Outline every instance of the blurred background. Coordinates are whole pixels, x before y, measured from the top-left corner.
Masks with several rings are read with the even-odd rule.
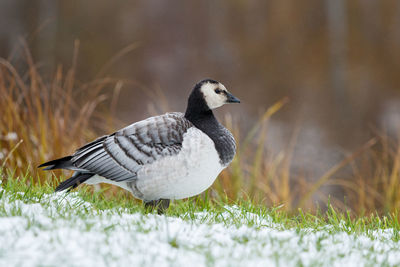
[[[59,65],[72,66],[75,40],[80,41],[75,74],[77,81],[90,81],[104,75],[119,80],[120,91],[115,113],[121,126],[150,116],[149,103],[168,103],[152,111],[184,111],[188,94],[195,83],[204,78],[212,78],[220,81],[243,102],[239,105],[231,105],[216,111],[221,120],[229,113],[242,131],[256,123],[268,107],[287,97],[288,102],[273,115],[268,124],[268,134],[264,145],[269,156],[278,155],[295,138],[290,165],[290,171],[300,173],[309,180],[316,179],[374,136],[383,132],[389,136],[396,137],[400,127],[400,2],[395,0],[346,0],[224,1],[162,1],[158,0],[136,1],[123,1],[93,0],[89,1],[25,0],[1,0],[0,5],[0,57],[7,59],[18,71],[24,69],[21,39],[25,40],[40,73],[51,80]],[[114,85],[107,85],[104,90],[112,92]]]

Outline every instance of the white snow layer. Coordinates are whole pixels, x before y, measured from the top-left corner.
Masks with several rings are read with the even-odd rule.
[[[244,212],[237,207],[227,207],[227,211],[221,215],[221,223],[212,222],[207,212],[197,213],[195,218],[187,220],[180,218],[155,215],[132,214],[125,210],[95,212],[89,203],[82,201],[75,193],[67,195],[60,194],[46,195],[32,204],[27,204],[19,200],[13,200],[5,193],[0,200],[0,208],[7,217],[0,217],[0,266],[183,266],[347,266],[400,266],[400,243],[392,240],[395,233],[391,230],[374,231],[369,238],[366,234],[328,233],[329,229],[321,230],[308,229],[300,230],[292,229],[286,230],[278,224],[272,223],[270,218],[263,218],[258,215]],[[254,226],[245,223],[249,220],[255,222]]]

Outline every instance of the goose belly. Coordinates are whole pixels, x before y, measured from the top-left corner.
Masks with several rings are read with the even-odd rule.
[[[196,128],[193,127],[188,130],[184,137],[181,150],[178,154],[160,159],[147,166],[145,166],[139,171],[137,176],[136,187],[143,195],[143,200],[154,200],[162,198],[167,199],[180,199],[190,197],[201,193],[211,186],[219,174],[224,168],[221,164],[219,156],[215,148],[214,142],[205,134]]]

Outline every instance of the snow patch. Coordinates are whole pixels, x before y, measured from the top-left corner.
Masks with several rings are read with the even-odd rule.
[[[180,266],[204,266],[208,265],[227,266],[335,266],[385,265],[392,266],[400,265],[400,243],[393,241],[394,232],[390,229],[370,232],[371,238],[364,234],[348,234],[344,231],[332,234],[325,230],[306,229],[302,230],[291,229],[282,231],[283,226],[272,222],[271,218],[243,211],[237,206],[227,206],[226,211],[218,215],[205,212],[196,213],[193,220],[149,214],[145,215],[121,210],[93,211],[92,205],[80,199],[76,193],[44,195],[41,199],[34,199],[29,203],[13,199],[4,192],[0,205],[1,214],[0,221],[0,266]],[[215,216],[225,223],[214,223]],[[253,226],[248,226],[249,221],[254,222]]]

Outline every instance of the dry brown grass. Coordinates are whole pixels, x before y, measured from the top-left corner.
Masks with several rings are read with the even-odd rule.
[[[238,126],[240,122],[233,121],[229,115],[225,120],[226,124],[234,133],[238,141],[237,155],[228,170],[224,171],[213,186],[210,196],[217,199],[232,200],[247,198],[270,206],[282,204],[283,209],[294,212],[299,208],[315,210],[316,206],[314,200],[316,196],[324,202],[330,201],[337,208],[348,209],[355,214],[386,213],[397,211],[400,204],[400,195],[398,191],[400,184],[400,143],[380,133],[359,149],[328,170],[315,182],[311,183],[304,177],[292,173],[290,167],[294,148],[296,141],[295,134],[286,149],[274,157],[267,155],[264,142],[268,136],[268,123],[271,117],[285,105],[288,100],[284,99],[270,107],[248,132],[241,133]],[[114,97],[122,85],[117,81],[107,78],[99,78],[88,83],[77,82],[75,76],[79,42],[76,42],[72,66],[65,71],[62,66],[58,66],[51,80],[45,80],[36,66],[26,45],[23,50],[27,72],[21,72],[5,59],[0,59],[0,144],[1,160],[0,167],[16,173],[11,177],[22,177],[27,171],[33,178],[33,182],[41,182],[55,179],[50,173],[42,172],[38,173],[36,167],[41,162],[73,152],[77,147],[99,135],[98,129],[105,129],[112,121],[111,111],[115,105],[115,97],[111,102],[110,112],[96,113],[96,108],[106,97],[103,93],[105,87],[114,89]],[[327,196],[322,192],[322,187],[332,187],[343,193],[338,196]],[[352,172],[345,177],[339,176],[339,170],[350,165]]]
[[[394,139],[382,134],[378,134],[374,140],[376,144],[370,148],[363,151],[356,161],[351,162],[352,175],[348,177],[343,177],[336,179],[328,180],[325,184],[335,186],[340,188],[346,192],[347,204],[355,214],[369,214],[375,212],[382,214],[386,214],[399,211],[400,205],[400,174],[399,170],[400,164],[400,144],[398,139]]]
[[[52,158],[59,157],[72,152],[76,148],[89,139],[96,137],[92,126],[96,124],[96,128],[103,127],[104,122],[98,120],[94,115],[97,105],[105,99],[105,95],[101,94],[103,89],[114,82],[109,79],[100,79],[87,83],[80,83],[75,79],[79,42],[76,42],[73,55],[72,66],[65,71],[61,65],[57,67],[52,80],[44,80],[34,62],[27,46],[23,42],[24,66],[28,70],[22,73],[4,58],[0,58],[0,150],[2,157],[0,166],[12,171],[18,176],[28,172],[35,177],[40,177],[44,180],[49,178],[49,174],[43,173],[37,174],[36,166],[40,163]]]

